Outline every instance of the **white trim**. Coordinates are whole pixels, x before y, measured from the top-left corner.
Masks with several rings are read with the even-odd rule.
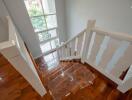
[[[42,96],[45,94],[46,94],[46,90],[43,85],[37,72],[34,65],[26,48],[22,39],[19,34],[15,28],[15,27],[11,19],[8,16],[9,35],[13,34],[11,35],[13,36],[9,36],[9,41],[5,42],[0,44],[0,49],[1,49],[0,51],[3,56],[7,59],[18,72],[24,77],[37,92]]]
[[[58,37],[57,36],[52,38],[39,42],[41,43],[39,44],[45,44],[50,41],[57,39]]]
[[[35,18],[43,16],[49,16],[56,15],[56,13],[52,13],[54,14],[46,14],[34,16],[30,16],[30,18]]]
[[[114,38],[121,40],[123,40],[127,41],[132,42],[132,35],[126,33],[122,33],[112,32],[108,32],[98,27],[94,28],[93,27],[92,31],[97,33],[98,34],[107,35]]]
[[[131,65],[128,71],[127,72],[127,73],[123,81],[124,82],[130,78],[132,77],[132,65]]]
[[[102,68],[100,67],[102,66],[97,66],[92,63],[88,61],[85,61],[85,62],[94,68],[98,71],[105,76],[110,79],[118,85],[121,85],[123,81],[119,79],[114,77],[114,76],[107,72],[104,72],[106,71]]]
[[[86,31],[85,29],[79,33],[75,36],[67,41],[61,45],[58,49],[66,45],[77,37],[78,37]]]
[[[16,45],[14,44],[15,42],[14,43],[11,41],[8,41],[0,43],[0,50],[14,46]]]
[[[42,54],[44,56],[45,56],[58,50],[56,49],[58,48],[53,48],[55,49],[52,49]]]
[[[48,28],[44,30],[35,32],[35,33],[39,34],[37,33],[40,33],[52,30],[56,29],[57,31],[58,27],[52,27],[54,28],[49,28],[48,30]]]

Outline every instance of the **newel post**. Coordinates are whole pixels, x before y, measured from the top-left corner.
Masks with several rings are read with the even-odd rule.
[[[96,20],[88,20],[86,31],[84,40],[82,41],[84,42],[82,55],[81,58],[81,62],[84,63],[86,61],[89,48],[90,42],[92,35],[92,30],[95,26]]]

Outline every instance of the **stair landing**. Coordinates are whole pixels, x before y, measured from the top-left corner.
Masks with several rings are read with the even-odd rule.
[[[41,68],[41,72],[43,77],[43,82],[45,86],[54,100],[130,100],[132,99],[132,94],[131,97],[129,92],[129,98],[127,99],[125,94],[123,94],[116,89],[116,85],[112,85],[114,84],[110,81],[105,78],[107,77],[105,77],[96,71],[95,71],[88,65],[80,63],[82,62],[76,61],[61,61],[57,67],[56,64],[53,64],[56,66],[52,67],[49,71],[48,65],[47,67],[44,60],[44,57],[40,57],[42,58],[37,59],[37,62],[40,68]]]
[[[94,80],[95,80],[96,76],[89,70],[84,66],[80,65],[82,64],[77,63],[75,64],[74,64],[68,68],[64,70],[62,69],[61,69],[59,74],[55,75],[54,76],[51,80],[49,77],[49,80],[47,82],[47,86],[51,94],[55,100],[62,100],[62,98],[64,98],[69,95],[72,94],[76,93],[79,90],[89,86],[92,85]]]
[[[43,80],[42,80],[48,92],[47,93],[44,97],[40,97],[37,93],[29,84],[13,67],[0,53],[0,96],[0,100],[45,100],[55,100],[52,98],[56,97],[52,94],[54,93],[53,91],[58,91],[59,88],[63,87],[63,84],[67,84],[65,83],[65,79],[67,80],[66,82],[70,81],[73,79],[68,76],[70,74],[78,74],[76,75],[72,75],[74,76],[75,84],[77,85],[72,86],[72,88],[70,88],[71,86],[68,86],[69,88],[65,88],[69,90],[67,91],[65,97],[63,94],[62,99],[63,100],[132,100],[132,93],[131,91],[124,94],[121,93],[113,86],[106,80],[97,73],[93,71],[86,65],[84,65],[79,62],[60,62],[58,66],[57,67],[54,63],[55,66],[49,69],[48,70],[48,66],[45,65],[45,62],[42,57],[37,61],[39,66],[38,67],[38,71],[41,76],[42,76]],[[82,74],[82,72],[86,73],[86,76],[89,75],[90,75],[88,79],[84,77],[85,75],[83,75],[83,79],[82,77],[79,77],[79,79],[83,81],[79,81],[78,79],[79,74],[77,73]],[[50,84],[54,82],[60,82],[58,83],[50,86],[55,86],[59,85],[57,88],[55,87],[54,88],[53,90],[49,88],[51,87],[46,83],[50,83]],[[62,71],[61,72],[62,68],[64,71],[64,76],[65,78],[58,81],[56,81],[57,79],[55,78],[63,76]],[[91,75],[93,80],[91,82],[85,80],[91,80]],[[77,67],[79,68],[75,68],[75,70],[71,66]],[[65,74],[69,74],[67,75],[65,77]],[[87,74],[87,72],[89,73],[91,74]],[[73,71],[70,70],[72,69]],[[66,71],[69,70],[71,71]],[[87,71],[86,69],[87,67]]]

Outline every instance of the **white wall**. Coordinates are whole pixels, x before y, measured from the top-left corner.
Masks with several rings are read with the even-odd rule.
[[[8,15],[8,13],[4,5],[2,0],[0,0],[0,17],[4,17]]]
[[[7,22],[5,18],[8,14],[6,10],[2,1],[3,0],[0,0],[0,42],[2,42],[6,40],[8,40],[8,31]]]
[[[39,42],[38,38],[34,32],[33,28],[32,26],[27,12],[26,9],[24,2],[24,0],[3,0],[6,7],[8,11],[8,12],[12,19],[18,31],[23,39],[26,43],[29,48],[29,49],[34,57],[36,57],[40,55],[41,55],[41,51],[40,49]]]
[[[4,2],[12,19],[13,20],[15,25],[24,41],[25,41],[31,52],[34,57],[38,57],[42,55],[42,53],[40,49],[38,36],[35,34],[29,18],[28,15],[28,14],[25,7],[24,0],[4,0]],[[58,20],[58,31],[60,39],[60,41],[64,41],[66,36],[65,31],[65,25],[64,18],[65,20],[65,15],[64,10],[65,12],[64,5],[64,0],[55,0]]]
[[[66,40],[66,34],[67,36],[65,29],[66,25],[65,20],[65,1],[63,0],[55,0],[56,8],[57,19],[58,25],[58,29],[60,41],[62,42]]]
[[[69,38],[73,36],[85,28],[87,23],[88,19],[96,19],[97,21],[97,25],[102,27],[106,29],[111,31],[124,32],[132,34],[132,8],[130,8],[131,4],[132,4],[132,0],[65,0],[66,15],[67,29],[67,34]]]
[[[0,18],[0,42],[4,42],[4,41],[8,40],[8,27],[6,27],[6,24],[8,23],[4,23],[4,22],[3,18]]]

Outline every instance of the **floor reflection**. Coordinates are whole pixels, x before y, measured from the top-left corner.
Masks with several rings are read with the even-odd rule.
[[[73,94],[75,93],[80,89],[82,89],[90,85],[92,85],[94,80],[96,76],[84,65],[79,63],[80,62],[60,62],[58,61],[57,52],[54,52],[50,54],[43,57],[43,62],[41,63],[41,67],[40,67],[42,72],[45,86],[48,88],[51,94],[55,100],[62,100],[62,98],[67,96],[71,94],[72,92]]]
[[[47,70],[52,70],[56,67],[57,67],[59,63],[57,55],[57,52],[52,52],[54,53],[50,53],[49,55],[44,56],[45,63],[47,66]]]
[[[36,61],[38,65],[38,69],[43,79],[43,83],[47,90],[49,95],[48,96],[52,98],[54,98],[54,100],[98,100],[120,100],[117,98],[120,98],[122,94],[116,89],[115,89],[114,85],[99,73],[90,67],[89,65],[83,64],[77,61],[73,61],[59,62],[57,59],[57,54],[53,53],[53,54],[48,55],[45,57],[41,57],[36,60]],[[51,100],[53,99],[48,99]],[[48,100],[47,98],[46,100]]]
[[[47,85],[49,89],[55,100],[62,100],[62,98],[72,93],[74,93],[80,89],[84,88],[90,85],[92,85],[93,82],[95,78],[95,75],[89,70],[84,66],[83,67],[81,63],[81,65],[78,63],[75,64],[70,67],[66,69],[60,70],[60,73],[52,75],[53,76],[52,79],[50,78],[47,83]]]

